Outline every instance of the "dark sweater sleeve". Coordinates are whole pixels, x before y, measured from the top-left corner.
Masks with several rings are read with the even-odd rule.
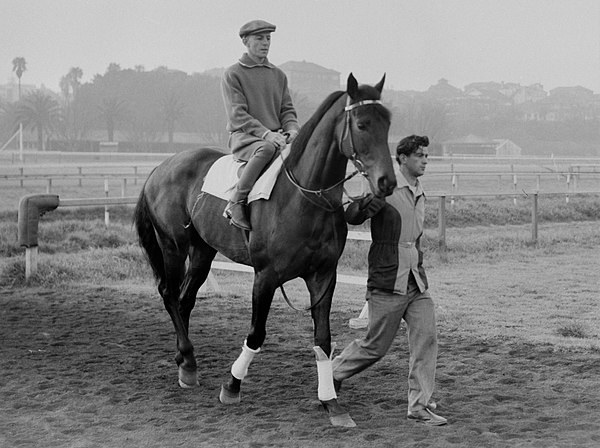
[[[377,214],[386,204],[385,199],[380,198],[369,195],[361,200],[351,203],[345,211],[345,218],[348,223],[354,225],[361,225],[363,222]]]

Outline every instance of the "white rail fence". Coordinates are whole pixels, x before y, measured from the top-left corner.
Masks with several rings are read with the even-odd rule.
[[[558,166],[552,169],[532,165],[520,166],[514,164],[506,165],[466,165],[458,168],[453,164],[440,166],[430,165],[424,184],[427,190],[445,190],[449,188],[453,197],[474,190],[469,185],[476,185],[475,191],[486,193],[506,193],[507,186],[511,192],[516,194],[523,190],[545,192],[573,193],[597,186],[600,180],[600,164],[590,164],[574,163]],[[22,189],[26,184],[37,185],[41,182],[45,183],[46,194],[52,193],[59,181],[71,181],[82,187],[84,183],[109,183],[120,182],[122,197],[127,197],[128,186],[142,184],[157,163],[135,163],[128,162],[113,164],[83,164],[45,165],[27,165],[0,168],[0,181],[18,183]],[[570,197],[566,196],[567,203]]]
[[[108,190],[107,183],[105,183],[106,197],[73,199],[61,199],[56,195],[50,195],[51,204],[44,209],[41,204],[47,199],[42,195],[29,195],[22,198],[19,208],[19,239],[22,245],[26,247],[26,278],[34,275],[37,269],[38,251],[37,231],[39,220],[40,212],[50,211],[58,207],[104,207],[104,218],[106,227],[110,226],[110,206],[131,205],[137,202],[138,196],[118,197],[108,197]],[[450,194],[428,194],[428,198],[438,198],[438,222],[437,226],[438,236],[438,247],[440,251],[446,251],[446,229],[447,225],[446,206],[449,197],[514,197],[514,194],[469,194],[451,195]],[[536,193],[527,195],[531,202],[531,243],[536,244],[538,240],[538,227],[539,223],[538,208],[538,201],[540,196],[556,195],[556,193]],[[212,268],[252,272],[252,268],[234,263],[215,262]],[[360,285],[366,285],[366,278],[339,274],[338,282]],[[370,232],[349,231],[348,236],[349,240],[371,241]],[[600,191],[577,192],[581,195],[592,194],[600,194]],[[27,207],[26,201],[34,203],[34,208]]]

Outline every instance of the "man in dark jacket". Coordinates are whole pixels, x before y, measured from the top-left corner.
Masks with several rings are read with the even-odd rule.
[[[360,224],[371,217],[372,242],[368,256],[368,270],[367,293],[369,322],[366,336],[349,344],[342,353],[333,360],[334,383],[339,391],[341,381],[362,371],[382,358],[388,351],[397,333],[402,319],[407,323],[410,356],[408,382],[408,419],[432,425],[443,425],[447,423],[446,419],[432,412],[437,406],[430,400],[434,389],[437,355],[437,342],[434,304],[428,290],[428,283],[423,264],[423,254],[420,248],[420,243],[423,232],[425,197],[418,178],[423,175],[427,164],[428,137],[413,136],[402,139],[397,146],[396,157],[400,170],[397,180],[398,184],[392,195],[384,199],[368,195],[360,201],[352,203],[346,211],[346,219],[351,224]]]
[[[225,211],[232,224],[246,230],[252,230],[246,212],[246,203],[248,195],[257,178],[279,150],[294,139],[299,129],[296,112],[292,103],[286,76],[283,71],[270,63],[267,57],[270,48],[271,34],[277,27],[263,20],[254,20],[242,26],[239,34],[247,50],[237,63],[226,69],[222,79],[222,90],[228,121],[226,130],[230,133],[229,146],[235,158],[247,162],[234,193]]]

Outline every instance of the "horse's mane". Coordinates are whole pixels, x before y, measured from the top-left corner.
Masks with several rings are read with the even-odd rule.
[[[321,104],[311,117],[301,128],[296,138],[293,142],[291,147],[289,156],[285,159],[285,164],[289,169],[295,166],[303,153],[309,140],[317,126],[325,114],[331,107],[345,92],[343,91],[337,91],[330,94]]]

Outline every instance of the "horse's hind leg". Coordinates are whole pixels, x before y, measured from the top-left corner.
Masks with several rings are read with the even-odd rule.
[[[189,334],[189,323],[190,315],[195,305],[197,292],[206,280],[210,272],[212,262],[217,252],[196,234],[193,238],[189,251],[189,262],[181,290],[179,302],[179,310],[185,325],[186,330]]]
[[[179,250],[174,243],[163,241],[161,245],[163,253],[165,275],[160,279],[158,287],[161,296],[166,310],[170,316],[176,332],[177,338],[177,348],[178,352],[175,359],[179,367],[179,383],[181,387],[194,387],[197,383],[197,366],[194,354],[194,348],[188,336],[188,326],[180,311],[180,306],[179,302],[181,285],[184,278],[186,253]]]

